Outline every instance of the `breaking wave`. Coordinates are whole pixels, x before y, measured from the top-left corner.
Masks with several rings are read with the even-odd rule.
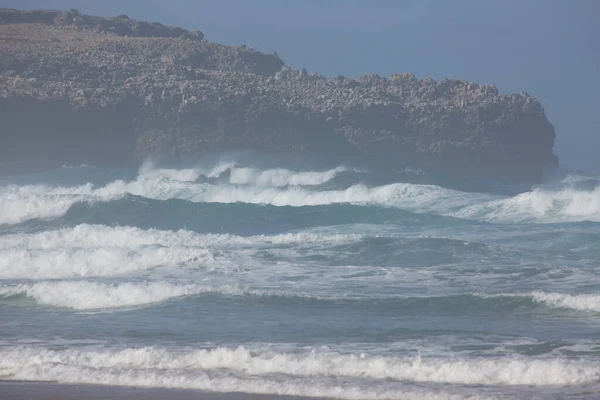
[[[237,165],[233,162],[221,163],[209,168],[201,168],[201,167],[181,169],[156,168],[149,163],[143,164],[140,168],[139,178],[148,179],[166,178],[170,180],[185,182],[193,182],[198,180],[202,177],[207,178],[217,178],[229,171],[228,184],[252,185],[266,187],[301,186],[317,186],[327,182],[334,178],[339,174],[348,170],[346,167],[338,167],[325,171],[296,171],[280,168],[262,170],[257,168],[243,167]]]
[[[265,235],[245,237],[223,234],[199,234],[185,230],[175,231],[147,230],[130,227],[112,227],[82,224],[75,227],[30,234],[13,234],[0,236],[0,279],[40,279],[123,275],[127,273],[161,267],[172,267],[188,263],[215,264],[213,250],[223,249],[232,246],[251,246],[268,245],[340,243],[359,240],[363,236],[355,234],[342,234],[292,233],[269,236]]]
[[[3,211],[0,217],[0,223],[9,224],[19,223],[32,219],[58,217],[64,215],[74,204],[82,202],[107,201],[116,200],[128,194],[159,200],[179,199],[197,203],[203,202],[224,203],[244,203],[279,206],[311,206],[335,204],[377,205],[403,208],[420,212],[431,211],[448,214],[453,210],[472,203],[477,198],[487,199],[491,196],[463,193],[435,186],[399,183],[370,188],[360,184],[341,190],[316,191],[295,187],[278,188],[273,187],[218,185],[159,179],[139,179],[129,182],[119,180],[94,190],[90,184],[73,188],[34,186],[26,186],[5,190],[5,194],[0,201],[0,206]]]
[[[596,382],[600,377],[600,364],[590,361],[555,358],[526,358],[518,356],[508,356],[488,358],[464,358],[458,355],[454,357],[387,356],[367,354],[348,354],[331,351],[315,351],[279,352],[267,350],[253,350],[242,346],[235,348],[222,347],[178,352],[152,347],[118,350],[65,350],[57,351],[32,348],[9,349],[0,351],[0,372],[11,379],[28,380],[56,380],[62,382],[72,382],[159,387],[193,388],[220,391],[241,391],[251,393],[331,396],[337,388],[337,398],[361,398],[390,382],[423,382],[443,384],[484,385],[569,385]],[[340,378],[358,378],[372,383],[364,388],[369,390],[357,396],[340,382]],[[276,379],[282,373],[286,378],[280,381],[280,385],[263,385],[264,380]],[[298,382],[305,382],[308,378],[326,385],[297,386]],[[401,393],[394,393],[391,398],[404,398]]]
[[[387,305],[399,310],[410,309],[429,309],[433,307],[450,311],[460,309],[467,305],[483,310],[514,309],[539,305],[550,308],[559,308],[578,311],[600,312],[600,294],[567,294],[551,292],[485,294],[481,293],[449,294],[445,296],[416,296],[385,294],[374,292],[359,295],[348,293],[339,294],[323,292],[317,283],[306,286],[300,291],[293,287],[277,285],[272,288],[255,283],[254,287],[245,287],[238,284],[209,284],[208,281],[194,282],[192,278],[178,281],[161,280],[157,281],[138,281],[104,282],[81,280],[54,280],[29,283],[7,284],[0,286],[0,299],[24,295],[43,305],[81,310],[102,309],[114,309],[135,306],[145,306],[163,302],[168,300],[203,294],[213,294],[225,296],[242,296],[324,302],[334,302]],[[113,271],[105,269],[102,274],[107,275]]]
[[[291,233],[286,233],[275,235],[259,235],[246,237],[227,234],[199,234],[191,231],[183,230],[176,231],[152,229],[144,229],[133,227],[112,227],[101,225],[80,224],[74,227],[28,234],[12,234],[0,236],[0,250],[16,248],[39,249],[47,250],[68,247],[86,248],[91,247],[113,247],[131,249],[155,245],[167,247],[202,247],[215,246],[272,244],[276,245],[293,244],[328,243],[341,243],[359,240],[364,236],[360,234],[326,234],[305,232]]]
[[[575,187],[571,184],[558,190],[535,188],[512,197],[454,190],[435,185],[403,183],[395,183],[372,187],[357,183],[344,189],[330,190],[317,190],[318,185],[328,182],[346,169],[342,167],[320,172],[311,171],[301,172],[282,169],[270,169],[264,170],[236,166],[232,164],[219,164],[211,168],[171,169],[158,169],[146,165],[141,167],[137,178],[130,181],[116,180],[98,188],[89,183],[81,186],[67,187],[39,185],[7,186],[0,188],[0,224],[14,224],[33,219],[43,219],[63,216],[75,203],[88,202],[106,202],[119,199],[129,194],[161,201],[172,199],[178,199],[196,203],[242,203],[277,206],[314,206],[335,204],[373,205],[398,208],[421,213],[425,212],[465,219],[504,223],[549,223],[591,221],[600,222],[600,186],[588,190]],[[212,178],[221,177],[227,171],[226,181],[199,181],[199,177]]]
[[[570,188],[559,190],[535,189],[510,198],[501,199],[479,204],[470,205],[456,212],[454,216],[461,218],[480,219],[495,222],[545,222],[549,223],[589,221],[600,222],[600,187],[590,190],[585,190]]]
[[[54,187],[42,185],[32,185],[20,186],[12,185],[0,188],[0,224],[10,224],[19,223],[28,220],[37,218],[41,219],[55,217],[65,214],[72,205],[78,202],[87,201],[92,201],[94,197],[93,188],[92,184],[75,187]]]
[[[106,309],[148,305],[176,298],[204,293],[215,293],[241,295],[244,291],[234,286],[212,287],[204,285],[190,284],[173,284],[165,282],[147,282],[137,283],[129,282],[114,284],[81,281],[63,282],[50,281],[30,284],[21,284],[10,287],[0,288],[0,297],[6,297],[18,295],[23,293],[29,297],[34,299],[38,304],[82,310]]]
[[[600,312],[600,294],[579,294],[575,295],[558,293],[542,292],[536,292],[526,295],[530,297],[535,301],[542,303],[552,307],[572,309],[572,310]]]

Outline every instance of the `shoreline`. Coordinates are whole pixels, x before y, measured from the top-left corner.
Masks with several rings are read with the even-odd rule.
[[[109,399],[132,400],[162,400],[167,398],[171,400],[190,400],[194,399],[213,400],[258,400],[262,399],[303,400],[309,399],[316,400],[326,400],[326,398],[321,398],[264,394],[256,394],[237,392],[212,392],[190,389],[155,388],[85,384],[77,384],[61,383],[53,381],[0,380],[0,399],[25,400],[102,400]]]

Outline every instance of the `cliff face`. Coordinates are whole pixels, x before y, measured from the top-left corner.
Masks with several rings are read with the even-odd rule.
[[[453,80],[437,82],[430,79],[417,80],[411,73],[382,78],[374,74],[355,79],[323,77],[287,68],[278,56],[265,54],[243,47],[230,47],[204,41],[202,33],[132,21],[124,16],[110,19],[83,16],[76,12],[25,12],[0,9],[0,166],[3,170],[26,166],[47,166],[86,162],[102,165],[128,164],[149,157],[172,161],[191,158],[210,151],[241,149],[316,154],[342,161],[358,160],[398,168],[410,165],[436,171],[515,181],[539,181],[545,170],[557,167],[557,158],[552,151],[555,133],[538,101],[526,94],[501,95],[494,87]]]

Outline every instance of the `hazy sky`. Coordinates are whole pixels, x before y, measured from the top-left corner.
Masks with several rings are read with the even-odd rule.
[[[206,40],[235,45],[242,44],[267,52],[277,51],[288,64],[326,75],[356,76],[373,72],[386,76],[395,72],[413,72],[418,78],[431,77],[435,79],[454,78],[496,85],[501,92],[526,91],[540,100],[558,135],[555,151],[560,155],[562,164],[600,172],[600,0],[281,0],[0,0],[0,7],[60,9],[75,8],[84,13],[111,16],[127,13],[132,18],[203,30]]]

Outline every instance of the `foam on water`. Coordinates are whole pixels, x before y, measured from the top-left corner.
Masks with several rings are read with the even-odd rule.
[[[494,222],[541,222],[552,223],[559,222],[600,221],[600,187],[593,190],[582,190],[571,188],[558,190],[535,189],[510,198],[496,200],[485,203],[472,205],[458,211],[453,215],[462,218],[468,218],[481,219]]]
[[[269,236],[263,235],[248,237],[229,235],[210,234],[204,235],[184,230],[176,231],[147,230],[130,227],[112,227],[82,224],[75,227],[29,234],[14,234],[0,236],[0,279],[37,279],[124,275],[135,271],[146,270],[162,266],[172,267],[187,263],[204,264],[214,263],[213,250],[227,248],[232,246],[287,245],[294,244],[299,245],[348,242],[360,240],[363,236],[355,234],[338,234],[328,235],[313,233],[293,233]]]
[[[230,348],[222,347],[181,352],[174,352],[154,347],[132,349],[88,351],[71,349],[58,351],[27,348],[8,349],[0,351],[0,373],[13,379],[52,379],[71,381],[62,368],[69,367],[68,371],[79,370],[89,375],[79,382],[89,382],[94,379],[94,371],[101,372],[117,371],[141,376],[145,374],[160,375],[160,371],[167,377],[177,376],[183,372],[219,372],[225,370],[249,377],[266,377],[283,374],[293,377],[331,377],[364,379],[381,381],[386,380],[431,383],[475,385],[570,385],[596,382],[600,377],[600,364],[591,361],[556,358],[527,358],[516,356],[473,358],[453,357],[435,358],[386,356],[365,354],[347,354],[330,351],[291,352],[285,353],[261,350],[254,350],[244,347]],[[154,385],[161,386],[159,379]],[[229,392],[240,388],[229,388]]]
[[[127,193],[159,200],[180,199],[192,202],[237,203],[237,202],[277,206],[291,206],[295,207],[340,204],[375,205],[397,207],[419,212],[433,211],[442,214],[449,214],[455,210],[478,201],[485,201],[497,198],[497,196],[473,193],[466,193],[431,185],[399,183],[373,187],[357,184],[346,189],[317,191],[295,186],[282,188],[278,187],[215,185],[166,180],[150,180],[139,179],[129,182],[117,181],[97,190],[98,194],[107,197]]]
[[[223,173],[235,167],[235,163],[233,162],[220,163],[212,167],[206,168],[200,168],[202,167],[180,169],[166,168],[156,168],[152,162],[146,161],[139,167],[139,178],[144,179],[158,179],[165,178],[171,180],[185,182],[192,182],[197,180],[202,176],[209,178],[214,178],[218,177]]]
[[[309,206],[347,203],[401,207],[417,211],[434,211],[442,213],[471,204],[475,201],[492,199],[496,196],[460,192],[433,185],[420,185],[404,183],[386,185],[372,188],[358,184],[342,190],[317,191],[305,188],[326,182],[345,169],[340,167],[326,172],[294,172],[280,169],[270,170],[259,170],[244,168],[233,168],[229,179],[237,185],[198,183],[194,182],[203,172],[196,169],[173,170],[165,169],[141,169],[138,178],[132,181],[117,180],[102,187],[95,188],[90,184],[74,187],[52,187],[37,185],[11,186],[0,189],[0,208],[3,212],[0,223],[13,224],[36,218],[49,218],[64,215],[71,206],[78,202],[111,201],[129,194],[160,200],[180,199],[192,202],[243,203],[283,206]],[[225,167],[218,166],[216,171],[204,172],[210,177]]]
[[[244,167],[238,166],[233,162],[220,163],[212,167],[206,168],[201,167],[181,169],[155,168],[152,164],[147,162],[140,167],[139,174],[139,178],[146,179],[153,179],[164,178],[175,181],[188,182],[192,182],[197,180],[201,177],[210,178],[216,178],[229,170],[229,183],[234,184],[270,187],[295,186],[313,186],[320,185],[332,179],[337,175],[348,170],[344,167],[339,167],[324,171],[294,171],[282,168],[278,168],[262,170],[257,168]]]
[[[66,228],[29,234],[12,234],[0,236],[0,250],[17,248],[38,249],[52,249],[68,247],[86,248],[95,247],[114,247],[130,249],[135,249],[144,246],[158,245],[163,246],[197,247],[239,245],[273,244],[277,245],[323,243],[342,243],[360,240],[365,235],[357,234],[329,234],[305,232],[287,233],[276,235],[260,235],[245,237],[227,234],[200,234],[186,230],[175,231],[152,229],[143,229],[132,227],[111,227],[103,225],[80,224],[72,228]]]
[[[326,294],[316,285],[308,292],[302,292],[289,287],[287,291],[281,286],[276,289],[243,287],[237,284],[210,285],[205,282],[200,283],[194,282],[145,281],[131,282],[127,281],[112,283],[80,280],[54,281],[15,284],[6,284],[0,287],[0,298],[23,294],[35,300],[38,304],[82,310],[91,309],[105,309],[148,305],[162,302],[170,299],[208,293],[233,296],[279,297],[323,301],[339,301],[362,302],[372,300],[398,302],[406,301],[416,306],[415,301],[422,300],[436,304],[451,301],[474,301],[467,298],[471,296],[482,299],[513,298],[529,299],[549,307],[583,311],[600,312],[600,295],[592,294],[572,295],[548,292],[540,292],[492,295],[482,294],[451,295],[444,297],[411,296],[372,293],[366,290],[362,295],[342,294]],[[513,308],[519,305],[513,304]]]
[[[68,247],[49,250],[12,249],[2,250],[0,260],[0,279],[50,279],[72,277],[116,276],[159,267],[172,267],[186,263],[209,263],[212,259],[210,250],[200,248],[144,246],[134,250],[116,247],[84,248],[78,248]]]
[[[230,175],[229,182],[233,184],[240,184],[262,186],[272,186],[276,187],[289,186],[317,186],[329,181],[342,172],[348,170],[342,166],[337,168],[322,172],[297,172],[284,169],[278,169],[260,170],[252,168],[233,168]]]
[[[113,284],[82,281],[49,281],[30,284],[20,284],[12,286],[0,287],[0,296],[12,296],[24,293],[40,304],[82,310],[105,309],[147,305],[185,296],[190,296],[202,293],[218,293],[239,295],[245,293],[240,289],[234,286],[213,287],[195,284],[174,284],[166,282],[128,282]]]
[[[7,298],[23,294],[33,299],[39,304],[50,306],[69,308],[77,310],[109,309],[156,304],[171,299],[210,293],[230,296],[283,297],[309,299],[326,301],[351,300],[360,300],[366,297],[350,296],[319,296],[306,293],[286,292],[280,290],[258,289],[245,288],[235,284],[213,285],[194,283],[172,283],[164,281],[125,282],[111,283],[79,280],[75,281],[57,281],[53,280],[31,283],[11,284],[0,286],[0,299]]]
[[[59,216],[65,214],[72,205],[78,202],[94,199],[93,186],[89,184],[81,186],[73,187],[54,187],[42,185],[31,185],[19,186],[13,185],[0,187],[0,224],[12,224],[21,222],[35,218],[49,218]]]
[[[416,212],[432,212],[442,215],[494,222],[557,222],[600,221],[600,187],[590,190],[579,189],[573,186],[572,179],[560,190],[536,188],[512,197],[458,191],[434,185],[397,183],[374,187],[357,184],[341,190],[316,190],[309,188],[329,181],[347,169],[340,167],[326,171],[294,171],[283,169],[260,169],[236,166],[232,163],[222,163],[209,168],[171,169],[155,168],[147,163],[141,167],[137,178],[131,181],[117,180],[102,187],[94,187],[90,184],[73,187],[53,187],[40,185],[8,186],[0,188],[0,224],[10,224],[22,222],[34,218],[48,218],[63,215],[76,202],[110,201],[129,194],[160,200],[180,199],[192,202],[243,203],[283,206],[310,206],[336,204],[376,205],[401,208]],[[196,182],[200,176],[217,177],[229,170],[229,183],[213,184]]]
[[[553,308],[559,308],[582,311],[600,312],[600,294],[570,294],[551,292],[545,292],[535,291],[537,292],[523,293],[512,293],[490,294],[485,294],[479,293],[474,295],[483,298],[517,298],[530,299],[537,303]]]
[[[36,218],[51,218],[65,214],[74,203],[107,202],[127,196],[127,200],[100,208],[75,207],[66,220],[2,228],[0,239],[0,337],[0,374],[1,378],[299,395],[355,399],[431,398],[436,399],[549,397],[560,390],[597,388],[600,376],[597,341],[593,339],[600,322],[600,295],[594,280],[597,276],[597,224],[523,225],[519,223],[600,221],[600,192],[592,179],[573,177],[511,197],[454,190],[434,185],[395,183],[373,187],[348,180],[357,177],[340,168],[324,171],[246,168],[232,163],[219,163],[207,168],[167,169],[145,165],[133,180],[114,180],[126,171],[94,172],[98,185],[65,186],[15,185],[0,187],[0,224],[12,224]],[[279,234],[244,236],[86,224],[57,228],[79,218],[113,224],[128,212],[127,223],[166,227],[191,226],[187,213],[194,213],[194,228],[206,232],[274,232]],[[160,204],[142,198],[301,207],[331,204],[371,205],[389,207],[325,207],[314,209],[259,207],[197,206],[179,201]],[[66,170],[43,181],[84,182],[79,171]],[[394,211],[393,207],[497,224],[475,223]],[[308,226],[295,221],[313,218],[315,227],[294,233],[279,232]],[[166,315],[180,332],[167,335],[161,318]],[[340,177],[343,186],[318,186]],[[524,327],[517,318],[535,318]],[[219,211],[206,221],[202,217],[214,209]],[[325,212],[336,218],[320,218]]]
[[[301,396],[361,400],[389,399],[416,400],[489,400],[496,398],[479,395],[459,395],[445,392],[440,390],[408,389],[385,382],[379,382],[375,387],[355,384],[325,378],[269,377],[256,376],[242,377],[225,373],[183,370],[130,369],[125,365],[116,368],[84,367],[73,363],[78,355],[72,355],[69,363],[60,363],[69,355],[55,356],[54,362],[43,362],[41,357],[36,361],[30,361],[36,355],[26,355],[21,352],[14,355],[0,354],[3,358],[0,362],[0,374],[16,380],[45,380],[66,383],[81,383],[120,386],[132,386],[154,388],[194,389],[216,392],[239,392],[257,394]],[[14,357],[27,357],[27,361],[15,369],[12,364],[16,364]]]
[[[535,292],[528,295],[536,301],[543,303],[552,307],[565,308],[582,311],[587,311],[600,312],[600,294],[580,294],[574,295],[558,293]]]

